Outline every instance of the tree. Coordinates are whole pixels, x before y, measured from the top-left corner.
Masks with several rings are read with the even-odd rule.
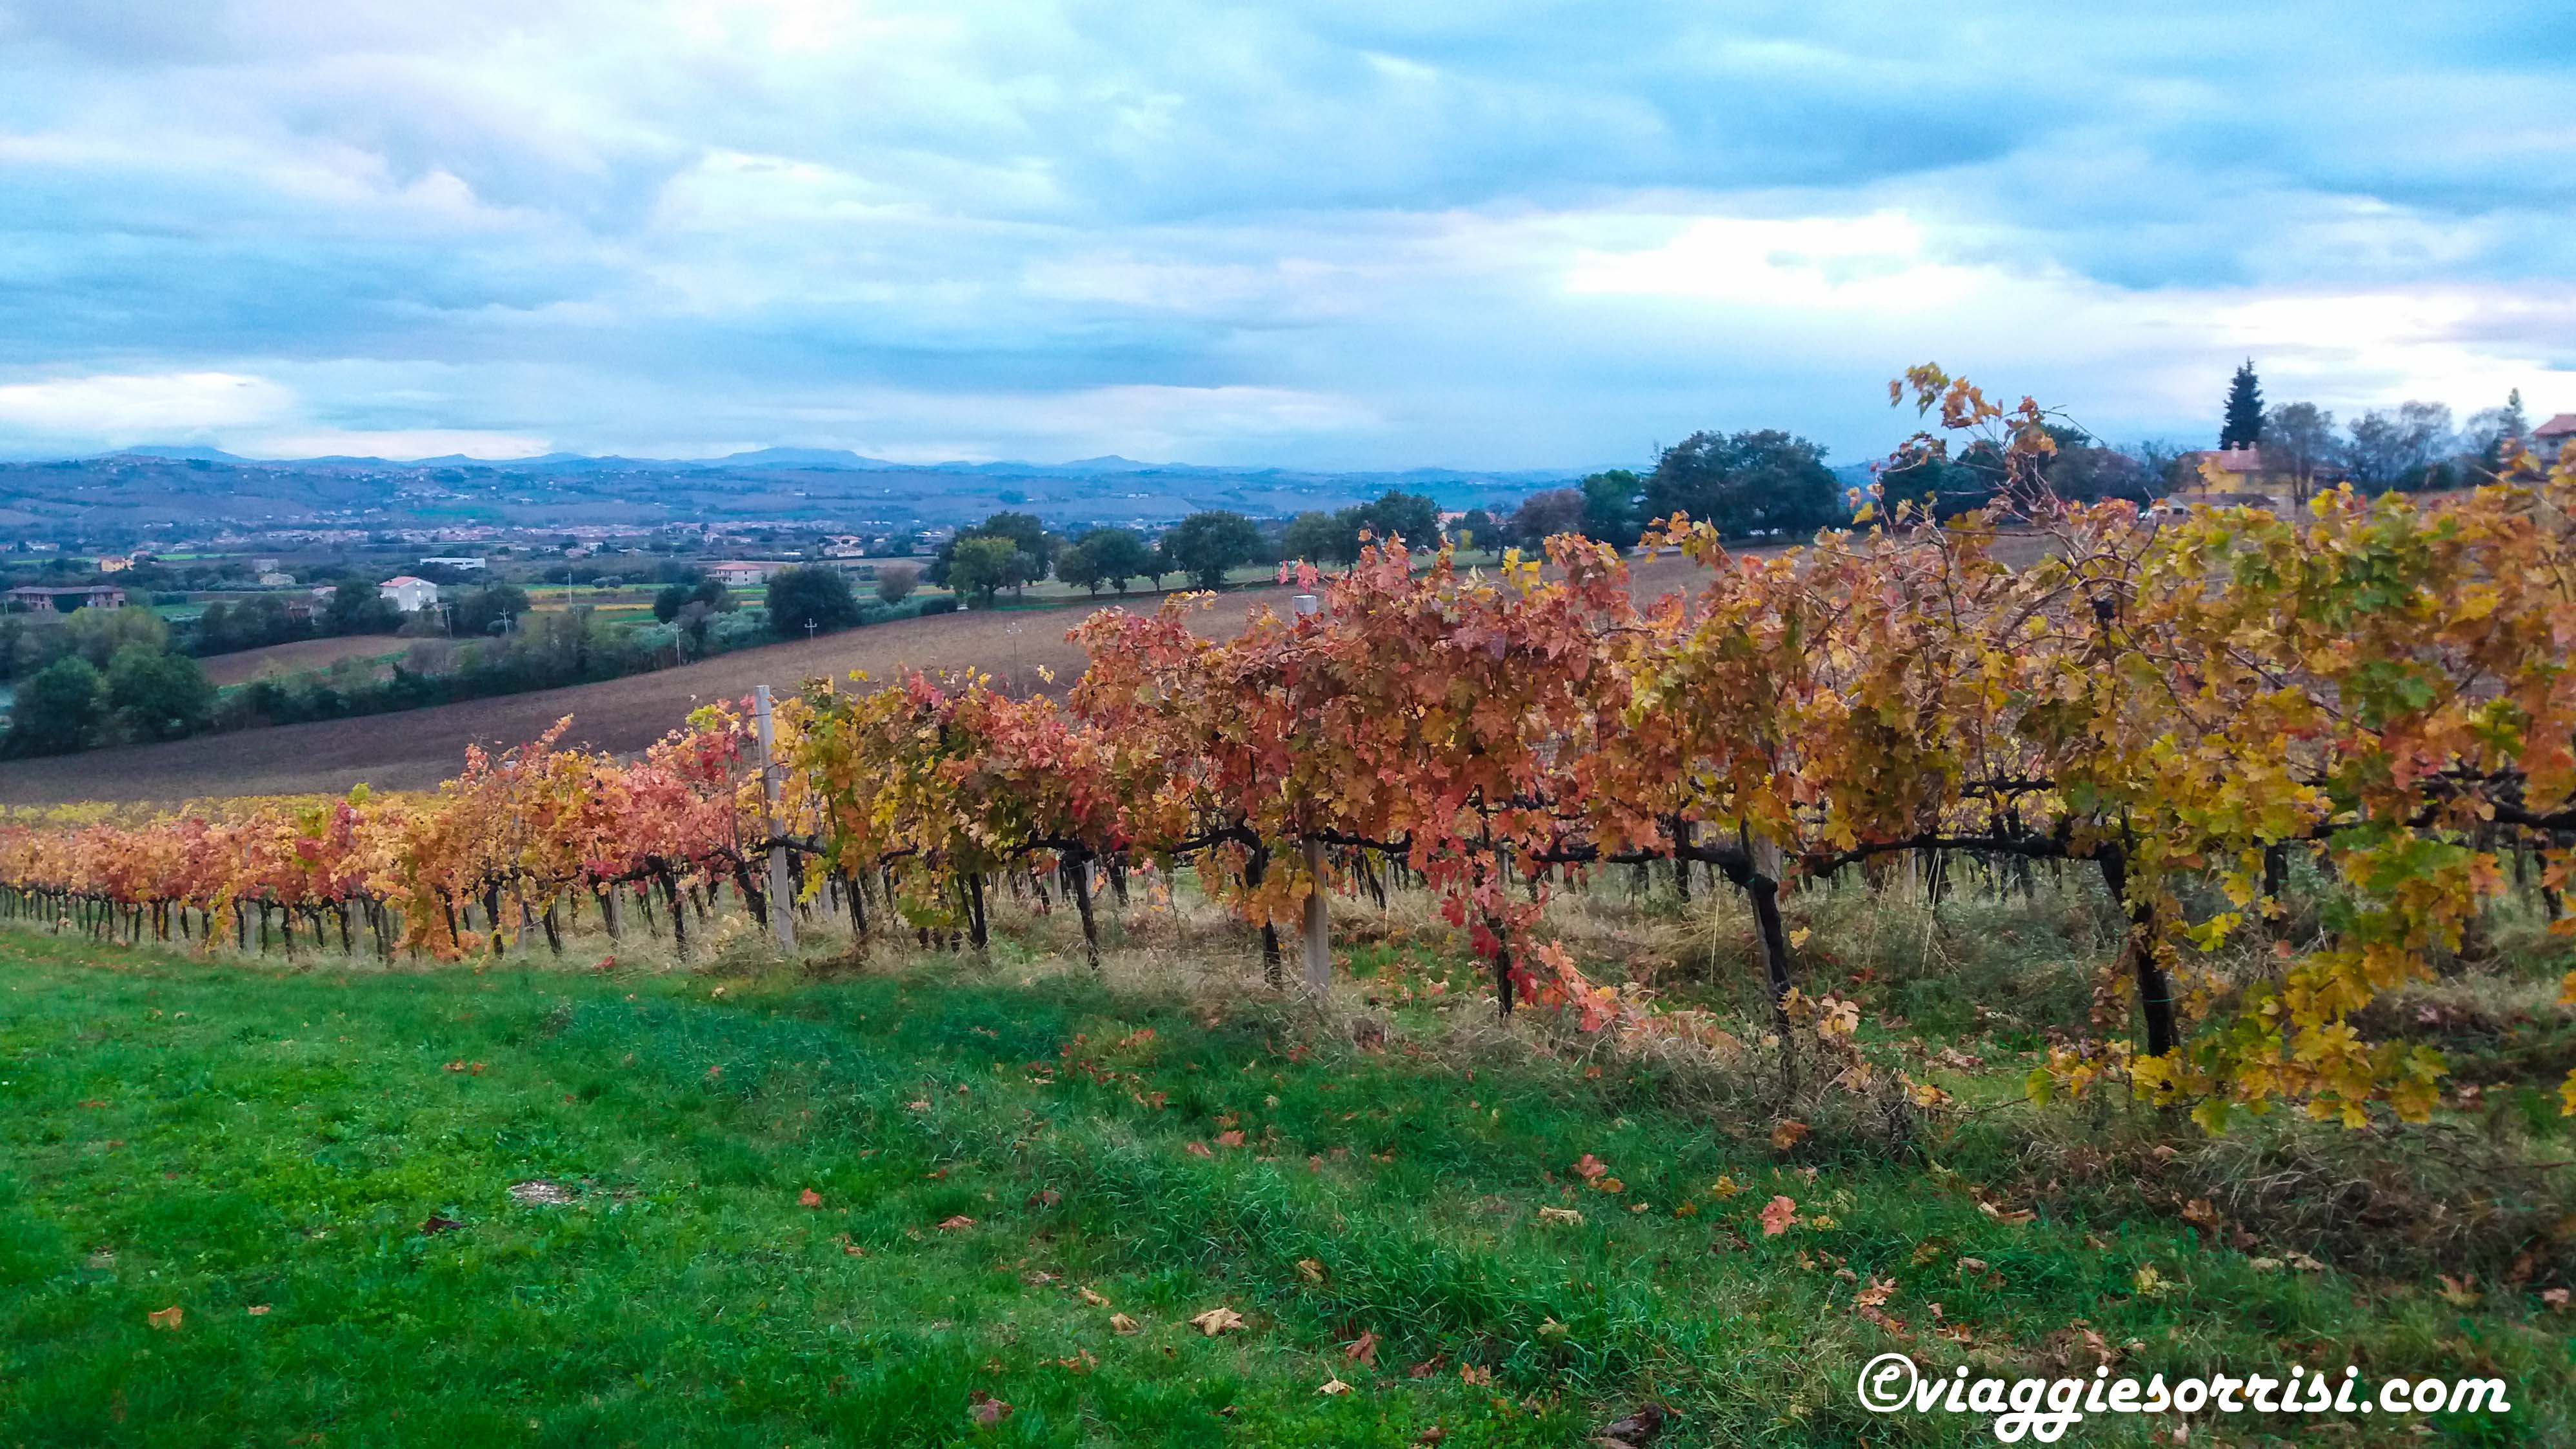
[[[948,561],[948,586],[960,596],[972,596],[989,604],[997,591],[1021,579],[1019,560],[1027,557],[1008,536],[971,536],[956,540]]]
[[[2084,439],[2062,446],[2046,460],[2046,472],[2052,491],[2068,502],[2088,503],[2119,499],[2145,505],[2154,495],[2154,486],[2145,464],[2132,454]]]
[[[765,597],[772,631],[790,639],[808,631],[809,624],[824,632],[856,626],[862,619],[860,608],[847,580],[840,570],[826,566],[803,566],[784,569],[769,578]]]
[[[2266,465],[2278,471],[2289,480],[2293,512],[2305,514],[2319,470],[2332,461],[2337,448],[2333,413],[2305,401],[2285,404],[2273,409],[2266,420],[2264,449]]]
[[[1644,487],[1647,519],[1657,521],[1678,512],[1711,523],[1724,535],[1741,536],[1773,532],[1804,533],[1829,524],[1842,515],[1840,486],[1823,462],[1824,450],[1799,436],[1768,429],[1724,435],[1702,431],[1664,451]]]
[[[1543,491],[1526,498],[1513,513],[1508,530],[1512,542],[1523,549],[1536,550],[1550,537],[1560,534],[1583,532],[1589,504],[1581,491],[1569,488]]]
[[[2433,460],[2449,441],[2450,413],[2446,405],[2409,400],[2392,413],[2371,409],[2350,423],[2348,455],[2356,480],[2372,492],[2406,488],[2411,484],[2420,485]]]
[[[917,566],[905,563],[890,563],[879,566],[876,591],[882,602],[889,605],[899,603],[913,593],[920,579],[921,571]]]
[[[1161,553],[1172,569],[1189,575],[1202,589],[1221,588],[1227,570],[1256,558],[1262,545],[1259,532],[1253,523],[1241,514],[1222,510],[1207,510],[1188,516],[1166,533],[1160,543]]]
[[[1000,538],[1010,540],[1015,552],[1029,555],[1029,562],[1005,572],[1016,575],[993,587],[1013,587],[1044,579],[1063,540],[1047,532],[1042,521],[1030,513],[1005,511],[992,514],[982,523],[958,533],[938,553],[926,575],[931,583],[958,588],[950,572],[959,549],[969,540],[979,538]],[[958,589],[961,594],[974,590]]]
[[[1338,552],[1345,533],[1333,515],[1319,510],[1308,510],[1298,514],[1288,522],[1281,534],[1281,552],[1285,558],[1319,563],[1340,561]]]
[[[1631,471],[1622,469],[1590,474],[1577,485],[1585,498],[1585,514],[1582,530],[1588,537],[1625,549],[1635,546],[1642,534],[1642,520],[1639,516],[1644,481]]]
[[[2220,448],[2255,447],[2263,441],[2265,419],[2258,379],[2249,357],[2233,375],[2225,405],[2225,417],[2219,441]]]
[[[672,624],[686,605],[693,602],[703,604],[710,613],[732,612],[739,607],[738,601],[727,586],[712,577],[694,576],[668,585],[657,593],[653,609],[657,622]]]
[[[2525,441],[2528,435],[2528,419],[2517,387],[2510,391],[2506,404],[2498,408],[2483,409],[2471,416],[2462,429],[2462,441],[2467,451],[2474,454],[2479,471],[2491,478],[2502,470],[2507,451]]]
[[[1463,513],[1451,533],[1452,540],[1461,550],[1470,551],[1479,549],[1492,550],[1501,547],[1504,531],[1501,522],[1485,509],[1473,508]]]
[[[1096,597],[1103,580],[1087,541],[1078,539],[1061,550],[1055,560],[1055,574],[1059,581],[1069,586],[1082,587]]]
[[[1154,550],[1141,536],[1129,529],[1111,527],[1092,530],[1081,537],[1081,543],[1089,552],[1092,567],[1098,578],[1107,581],[1120,595],[1126,593],[1133,578],[1155,574]]]
[[[1401,538],[1412,549],[1435,549],[1440,538],[1439,509],[1436,501],[1428,496],[1391,490],[1357,509],[1357,524],[1370,532],[1378,544]],[[1355,529],[1352,559],[1357,557]]]
[[[12,723],[7,742],[11,754],[61,753],[81,748],[104,717],[104,683],[100,672],[83,657],[68,654],[37,672],[18,692],[12,708]]]
[[[211,721],[216,690],[193,658],[129,645],[114,657],[105,676],[106,701],[132,736],[149,739],[174,739],[202,731]]]
[[[157,653],[169,647],[169,626],[153,611],[143,608],[100,609],[84,607],[65,617],[59,627],[58,653],[77,654],[98,669],[104,669],[118,652],[135,645]],[[282,619],[284,611],[270,599],[270,603]]]
[[[324,631],[334,635],[389,633],[400,627],[401,613],[375,585],[359,579],[343,580],[333,590],[323,618]]]
[[[455,602],[453,628],[458,635],[466,636],[501,632],[530,611],[530,601],[526,591],[513,584],[494,582],[466,592]]]

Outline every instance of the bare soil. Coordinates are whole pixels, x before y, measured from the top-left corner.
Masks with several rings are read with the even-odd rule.
[[[320,669],[347,658],[401,654],[408,641],[384,635],[359,635],[311,639],[204,657],[199,661],[207,677],[220,687],[248,683],[274,667],[280,674]]]

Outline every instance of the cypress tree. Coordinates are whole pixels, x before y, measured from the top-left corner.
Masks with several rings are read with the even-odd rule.
[[[2259,383],[2249,358],[2235,373],[2226,399],[2224,423],[2220,437],[2220,448],[2251,447],[2260,443],[2263,423],[2263,409]]]

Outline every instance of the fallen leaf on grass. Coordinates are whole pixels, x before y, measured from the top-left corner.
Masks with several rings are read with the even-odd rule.
[[[2566,1309],[2570,1303],[2570,1290],[2566,1288],[2554,1288],[2543,1290],[2539,1295],[2544,1305],[2552,1309]]]
[[[800,1206],[810,1209],[820,1208],[823,1204],[822,1196],[811,1188],[807,1188],[800,1192],[798,1200]]]
[[[1200,1328],[1206,1336],[1214,1337],[1227,1330],[1240,1329],[1244,1323],[1242,1316],[1233,1309],[1217,1306],[1187,1320],[1194,1326]]]
[[[1609,1176],[1598,1179],[1593,1185],[1596,1189],[1605,1193],[1616,1194],[1624,1191],[1624,1181],[1614,1176]]]
[[[1211,1149],[1203,1142],[1193,1140],[1185,1144],[1185,1151],[1194,1156],[1208,1158],[1213,1156]]]
[[[1542,1339],[1563,1339],[1569,1332],[1568,1326],[1550,1316],[1545,1318],[1537,1331]]]
[[[1895,1290],[1895,1283],[1892,1279],[1874,1279],[1855,1296],[1855,1306],[1862,1308],[1876,1307],[1886,1302]]]
[[[433,1214],[419,1225],[419,1230],[425,1235],[433,1235],[462,1228],[465,1224],[461,1221]]]
[[[1318,1387],[1317,1394],[1327,1396],[1338,1396],[1351,1392],[1350,1385],[1334,1377]]]
[[[184,1316],[182,1307],[174,1305],[160,1310],[148,1312],[146,1316],[149,1327],[165,1330],[175,1330],[180,1327]]]
[[[1413,1364],[1407,1370],[1408,1377],[1416,1380],[1429,1378],[1443,1367],[1443,1356],[1436,1356]]]
[[[1327,1274],[1323,1264],[1312,1257],[1299,1260],[1296,1265],[1301,1276],[1311,1283],[1323,1283]]]
[[[1796,1222],[1796,1202],[1783,1194],[1773,1197],[1761,1211],[1760,1218],[1764,1236],[1777,1236],[1783,1233]]]
[[[1570,1168],[1572,1172],[1589,1182],[1599,1179],[1608,1172],[1606,1164],[1592,1154],[1587,1152],[1580,1157]]]
[[[1141,1324],[1124,1313],[1112,1313],[1109,1323],[1114,1333],[1121,1335],[1131,1335],[1141,1331]]]
[[[1581,1212],[1571,1209],[1551,1207],[1541,1207],[1536,1211],[1540,1222],[1579,1226],[1585,1221]]]
[[[1363,1330],[1357,1339],[1345,1346],[1344,1355],[1347,1360],[1358,1362],[1370,1367],[1375,1367],[1379,1338],[1373,1331]]]
[[[1012,1405],[977,1389],[970,1394],[969,1418],[978,1425],[989,1426],[997,1424],[1013,1412]]]
[[[1730,1175],[1722,1175],[1711,1185],[1710,1192],[1715,1196],[1722,1199],[1733,1197],[1742,1191],[1741,1185],[1735,1182]]]
[[[1077,1288],[1078,1297],[1086,1304],[1098,1307],[1108,1306],[1110,1300],[1091,1288],[1086,1286]]]
[[[1981,1211],[1990,1217],[2007,1224],[2022,1225],[2035,1221],[2035,1211],[2028,1209],[2005,1209],[1980,1197],[1978,1204]]]
[[[524,1205],[569,1205],[575,1201],[575,1193],[559,1184],[541,1180],[511,1184],[507,1191],[510,1197]]]
[[[1661,1435],[1665,1426],[1666,1412],[1658,1405],[1649,1403],[1605,1428],[1596,1443],[1616,1449],[1639,1449]]]
[[[1447,1437],[1445,1429],[1436,1424],[1428,1427],[1414,1438],[1413,1444],[1427,1448],[1440,1444]]]
[[[1096,1369],[1097,1361],[1087,1350],[1079,1350],[1075,1356],[1059,1358],[1055,1361],[1058,1366],[1078,1374],[1090,1374]]]
[[[1491,1370],[1478,1365],[1468,1364],[1461,1366],[1460,1375],[1462,1383],[1471,1386],[1491,1386],[1494,1380]]]
[[[1059,1204],[1062,1199],[1058,1191],[1051,1189],[1043,1189],[1029,1197],[1024,1205],[1031,1208],[1050,1208]]]
[[[973,1228],[976,1219],[962,1215],[956,1215],[941,1221],[933,1226],[940,1231],[960,1231]]]
[[[271,1312],[271,1306],[266,1304],[250,1305],[246,1311],[249,1316],[265,1316]]]
[[[1783,1119],[1775,1124],[1768,1139],[1776,1150],[1789,1150],[1810,1135],[1812,1129],[1802,1121],[1791,1119]]]
[[[1215,1140],[1216,1145],[1222,1147],[1242,1147],[1246,1140],[1241,1130],[1228,1130],[1218,1134]]]
[[[2481,1300],[2482,1294],[2474,1288],[2475,1274],[2469,1274],[2464,1281],[2447,1274],[2436,1275],[2443,1286],[2439,1295],[2447,1302],[2462,1308],[2473,1306]]]

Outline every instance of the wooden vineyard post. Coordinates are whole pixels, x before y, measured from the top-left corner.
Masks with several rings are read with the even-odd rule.
[[[770,909],[768,913],[780,950],[793,952],[796,943],[792,906],[793,894],[785,846],[777,840],[775,818],[780,795],[777,767],[772,762],[773,722],[771,689],[764,683],[755,690],[757,736],[763,787],[763,832],[768,841],[768,884]]]
[[[1309,879],[1309,890],[1304,903],[1303,924],[1303,943],[1306,982],[1309,988],[1319,994],[1328,990],[1330,982],[1329,916],[1324,891],[1325,881],[1323,848],[1321,842],[1309,837],[1304,843],[1304,859]]]

